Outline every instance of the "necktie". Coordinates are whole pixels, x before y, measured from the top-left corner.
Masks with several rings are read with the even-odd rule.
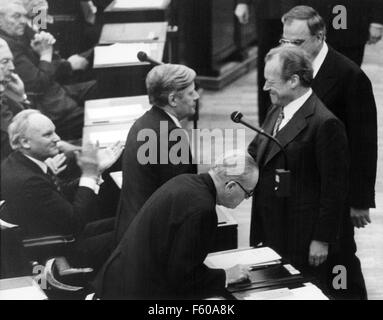
[[[47,175],[48,175],[50,179],[56,187],[57,191],[61,192],[60,184],[59,179],[48,167]]]
[[[282,107],[281,110],[276,121],[273,132],[273,136],[275,136],[279,130],[281,124],[284,118],[284,114],[283,109]]]

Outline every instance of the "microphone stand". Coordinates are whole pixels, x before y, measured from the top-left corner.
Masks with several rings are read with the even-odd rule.
[[[288,160],[286,152],[284,148],[281,144],[277,139],[260,128],[255,127],[248,123],[242,120],[242,114],[238,112],[234,112],[231,116],[232,121],[237,122],[235,123],[240,123],[254,131],[255,131],[273,141],[280,149],[283,155],[284,163],[284,169],[276,169],[276,177],[275,181],[276,183],[275,187],[275,191],[278,197],[290,197],[290,175],[291,173],[288,168]]]

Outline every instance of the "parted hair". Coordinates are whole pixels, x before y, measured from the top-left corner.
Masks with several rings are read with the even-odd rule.
[[[190,68],[183,65],[173,64],[164,64],[155,67],[149,72],[146,78],[146,85],[147,91],[149,98],[151,104],[160,107],[165,107],[168,103],[168,97],[170,93],[175,92],[181,91],[189,86],[194,82],[196,75],[195,71]]]
[[[326,25],[323,19],[316,10],[309,6],[299,5],[301,6],[296,6],[292,8],[292,9],[282,16],[282,24],[289,23],[293,20],[306,20],[308,27],[310,31],[311,35],[316,35],[320,32],[323,32],[324,37],[326,34]]]
[[[268,53],[265,58],[265,62],[271,60],[274,56],[278,56],[281,62],[281,71],[282,79],[285,81],[289,80],[293,75],[298,75],[300,79],[302,86],[306,87],[310,87],[313,80],[313,69],[311,61],[307,53],[302,49],[298,47],[291,45],[281,46],[271,49]]]

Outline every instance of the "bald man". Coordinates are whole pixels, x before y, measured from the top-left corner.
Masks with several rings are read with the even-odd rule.
[[[74,249],[69,252],[69,259],[74,266],[87,266],[97,269],[105,260],[112,250],[114,219],[97,220],[97,196],[100,180],[99,178],[104,169],[102,164],[105,160],[113,162],[119,155],[109,155],[102,160],[98,151],[93,145],[87,145],[77,157],[77,161],[82,173],[79,181],[75,181],[70,185],[61,185],[52,177],[53,173],[45,162],[48,158],[60,156],[58,145],[60,138],[55,131],[55,127],[51,120],[36,110],[24,110],[17,114],[13,119],[8,129],[11,147],[14,151],[1,164],[1,176],[2,196],[7,205],[7,216],[5,220],[20,226],[23,231],[24,236],[28,238],[55,235],[74,235],[76,239]]]

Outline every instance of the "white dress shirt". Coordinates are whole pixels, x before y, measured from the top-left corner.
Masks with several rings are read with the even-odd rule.
[[[297,99],[291,102],[283,108],[284,116],[284,117],[279,127],[279,131],[291,120],[294,115],[304,104],[311,95],[313,92],[311,88],[310,87],[309,91]]]
[[[326,57],[329,50],[326,42],[324,42],[322,48],[318,54],[315,58],[312,64],[313,68],[313,77],[315,78]]]
[[[79,182],[79,186],[84,187],[86,187],[94,191],[95,194],[98,194],[100,186],[99,185],[95,179],[87,177],[81,177]],[[25,156],[41,168],[41,169],[46,175],[48,172],[48,167],[44,162],[34,158],[27,155],[25,155]],[[103,182],[102,180],[101,183]]]

